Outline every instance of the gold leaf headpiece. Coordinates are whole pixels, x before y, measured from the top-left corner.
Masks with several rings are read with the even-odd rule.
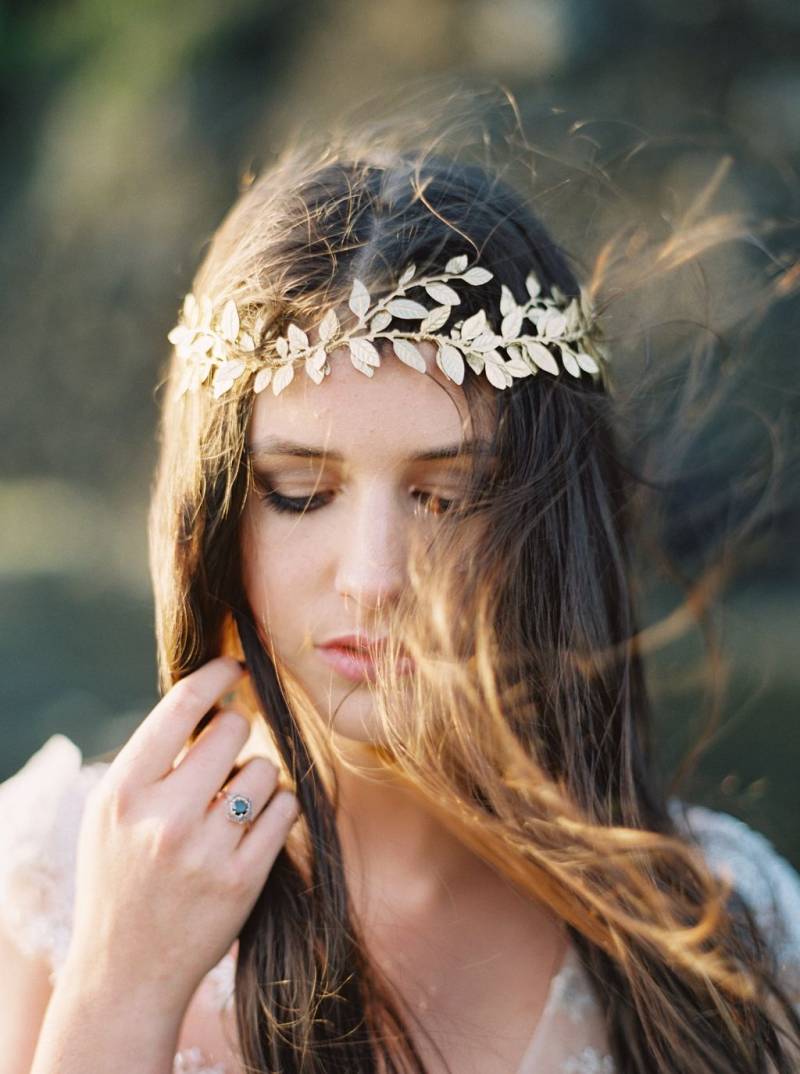
[[[398,359],[423,373],[428,369],[417,344],[428,340],[436,346],[436,363],[450,380],[462,384],[466,364],[500,390],[512,385],[513,380],[544,371],[558,376],[562,368],[576,379],[584,372],[597,377],[610,357],[600,338],[591,301],[582,288],[579,297],[568,298],[557,286],[546,296],[534,271],[526,278],[527,299],[520,305],[505,284],[501,288],[499,332],[494,330],[484,309],[454,323],[447,334],[440,331],[461,299],[449,281],[458,280],[469,285],[481,285],[492,279],[493,274],[479,265],[468,266],[467,254],[452,257],[442,273],[417,278],[415,264],[405,267],[393,292],[374,301],[362,280],[354,279],[347,305],[356,319],[352,327],[343,330],[335,309],[327,309],[317,327],[318,341],[311,343],[305,330],[290,322],[284,335],[265,338],[266,316],[257,316],[252,324],[242,325],[236,303],[231,299],[217,312],[208,296],[186,295],[179,323],[167,334],[184,366],[177,394],[194,391],[209,381],[215,398],[222,396],[240,377],[254,373],[253,392],[260,393],[270,384],[276,396],[293,380],[296,365],[302,362],[309,377],[318,385],[330,371],[329,354],[339,348],[348,348],[352,365],[370,378],[382,360],[373,340],[389,340]],[[420,288],[435,305],[430,306],[407,296],[406,291]],[[394,321],[420,322],[414,330],[387,328]],[[523,332],[524,321],[533,327]]]

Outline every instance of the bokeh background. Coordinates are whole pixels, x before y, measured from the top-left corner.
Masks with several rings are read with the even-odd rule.
[[[157,379],[167,352],[166,336],[205,245],[249,169],[269,162],[298,127],[318,132],[373,95],[431,75],[502,85],[512,94],[530,138],[545,146],[578,129],[582,146],[610,160],[643,141],[636,168],[615,173],[645,214],[665,215],[713,165],[710,154],[733,153],[726,197],[742,207],[797,223],[800,150],[800,6],[796,0],[273,0],[105,2],[5,3],[0,18],[3,155],[0,164],[0,320],[3,349],[0,532],[2,779],[14,771],[54,732],[66,733],[89,757],[119,746],[157,700],[152,608],[146,550],[146,506],[156,455]],[[800,706],[798,510],[792,487],[793,432],[798,426],[798,312],[789,295],[761,323],[751,351],[752,392],[786,430],[789,465],[767,531],[729,589],[717,621],[728,662],[729,683],[719,725],[690,782],[693,798],[748,819],[800,867],[798,710]],[[658,695],[658,731],[664,766],[670,770],[696,732],[705,688],[694,670],[678,692]],[[698,651],[698,636],[689,632],[667,647],[660,664],[677,682]],[[772,258],[768,250],[760,263],[742,255],[726,279],[761,270]],[[582,219],[554,211],[578,245]],[[721,450],[711,429],[704,443],[712,454]]]

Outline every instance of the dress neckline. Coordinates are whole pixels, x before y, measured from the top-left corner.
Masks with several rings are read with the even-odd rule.
[[[563,990],[562,985],[575,970],[579,968],[580,964],[575,947],[568,934],[566,947],[557,968],[551,977],[543,1007],[532,1036],[527,1045],[515,1074],[529,1074],[529,1065],[539,1047],[551,1017],[560,1002]]]
[[[571,975],[580,971],[581,965],[576,948],[567,933],[567,943],[558,965],[551,977],[540,1016],[514,1074],[528,1074],[533,1069],[530,1065],[543,1040],[552,1016],[562,1001],[565,986],[569,983]],[[238,940],[217,965],[209,972],[208,977],[219,977],[214,983],[220,1000],[220,1006],[226,1006],[232,999],[236,952]]]

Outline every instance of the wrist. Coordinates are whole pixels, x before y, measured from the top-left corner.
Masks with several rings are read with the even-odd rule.
[[[71,1002],[82,1005],[87,1011],[96,1010],[100,1016],[124,1007],[131,1017],[146,1019],[149,1025],[163,1025],[167,1034],[174,1028],[179,1029],[191,997],[177,992],[174,980],[165,972],[162,979],[146,980],[129,971],[123,966],[109,964],[107,958],[70,951],[58,974],[54,988]]]
[[[131,992],[111,982],[103,982],[99,975],[74,962],[65,964],[56,981],[38,1041],[31,1074],[104,1074],[111,1069],[123,1074],[168,1074],[172,1071],[182,1020],[176,1009],[159,1002],[159,997],[146,994],[143,990]]]

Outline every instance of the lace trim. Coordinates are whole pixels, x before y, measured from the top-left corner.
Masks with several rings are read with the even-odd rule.
[[[612,1057],[608,1054],[602,1055],[594,1046],[587,1046],[578,1055],[568,1057],[562,1064],[563,1074],[615,1074],[615,1065]]]
[[[706,860],[715,873],[728,877],[753,911],[769,946],[775,954],[778,970],[786,986],[797,991],[796,1002],[800,1005],[800,875],[763,834],[732,815],[697,805],[687,807],[679,800],[674,799],[668,804],[673,818],[699,842]]]
[[[208,1061],[202,1050],[196,1047],[180,1050],[175,1056],[173,1068],[173,1074],[228,1074],[223,1064],[208,1065]]]
[[[75,857],[82,813],[87,795],[108,767],[106,763],[83,765],[79,748],[64,735],[54,734],[17,773],[0,785],[0,916],[23,951],[46,957],[52,968],[50,981],[54,982],[68,951],[73,916]],[[674,820],[699,844],[713,871],[733,877],[737,888],[757,916],[789,985],[797,983],[800,1004],[800,876],[764,836],[734,816],[674,799],[668,804]],[[539,1044],[550,1027],[544,1017],[567,1019],[575,1030],[579,1023],[589,1023],[598,1010],[594,994],[576,951],[572,947],[554,979],[536,1039]],[[558,1074],[614,1074],[613,1058],[591,1044],[584,1047],[567,1032]],[[206,993],[211,1010],[226,1011],[233,1005],[236,961],[231,951],[205,976]],[[193,1047],[177,1052],[173,1074],[227,1074],[223,1064],[211,1065],[201,1049]],[[574,1054],[565,1054],[571,1044]]]
[[[222,959],[219,963],[210,970],[205,979],[210,984],[212,991],[212,1002],[216,1009],[223,1011],[232,1008],[235,996],[235,985],[236,959],[230,951]]]
[[[51,967],[50,979],[53,984],[66,956],[71,932],[74,897],[76,843],[86,797],[107,766],[103,764],[83,765],[80,749],[64,735],[55,734],[37,751],[20,770],[0,785],[0,913],[8,930],[24,953],[45,958]]]

